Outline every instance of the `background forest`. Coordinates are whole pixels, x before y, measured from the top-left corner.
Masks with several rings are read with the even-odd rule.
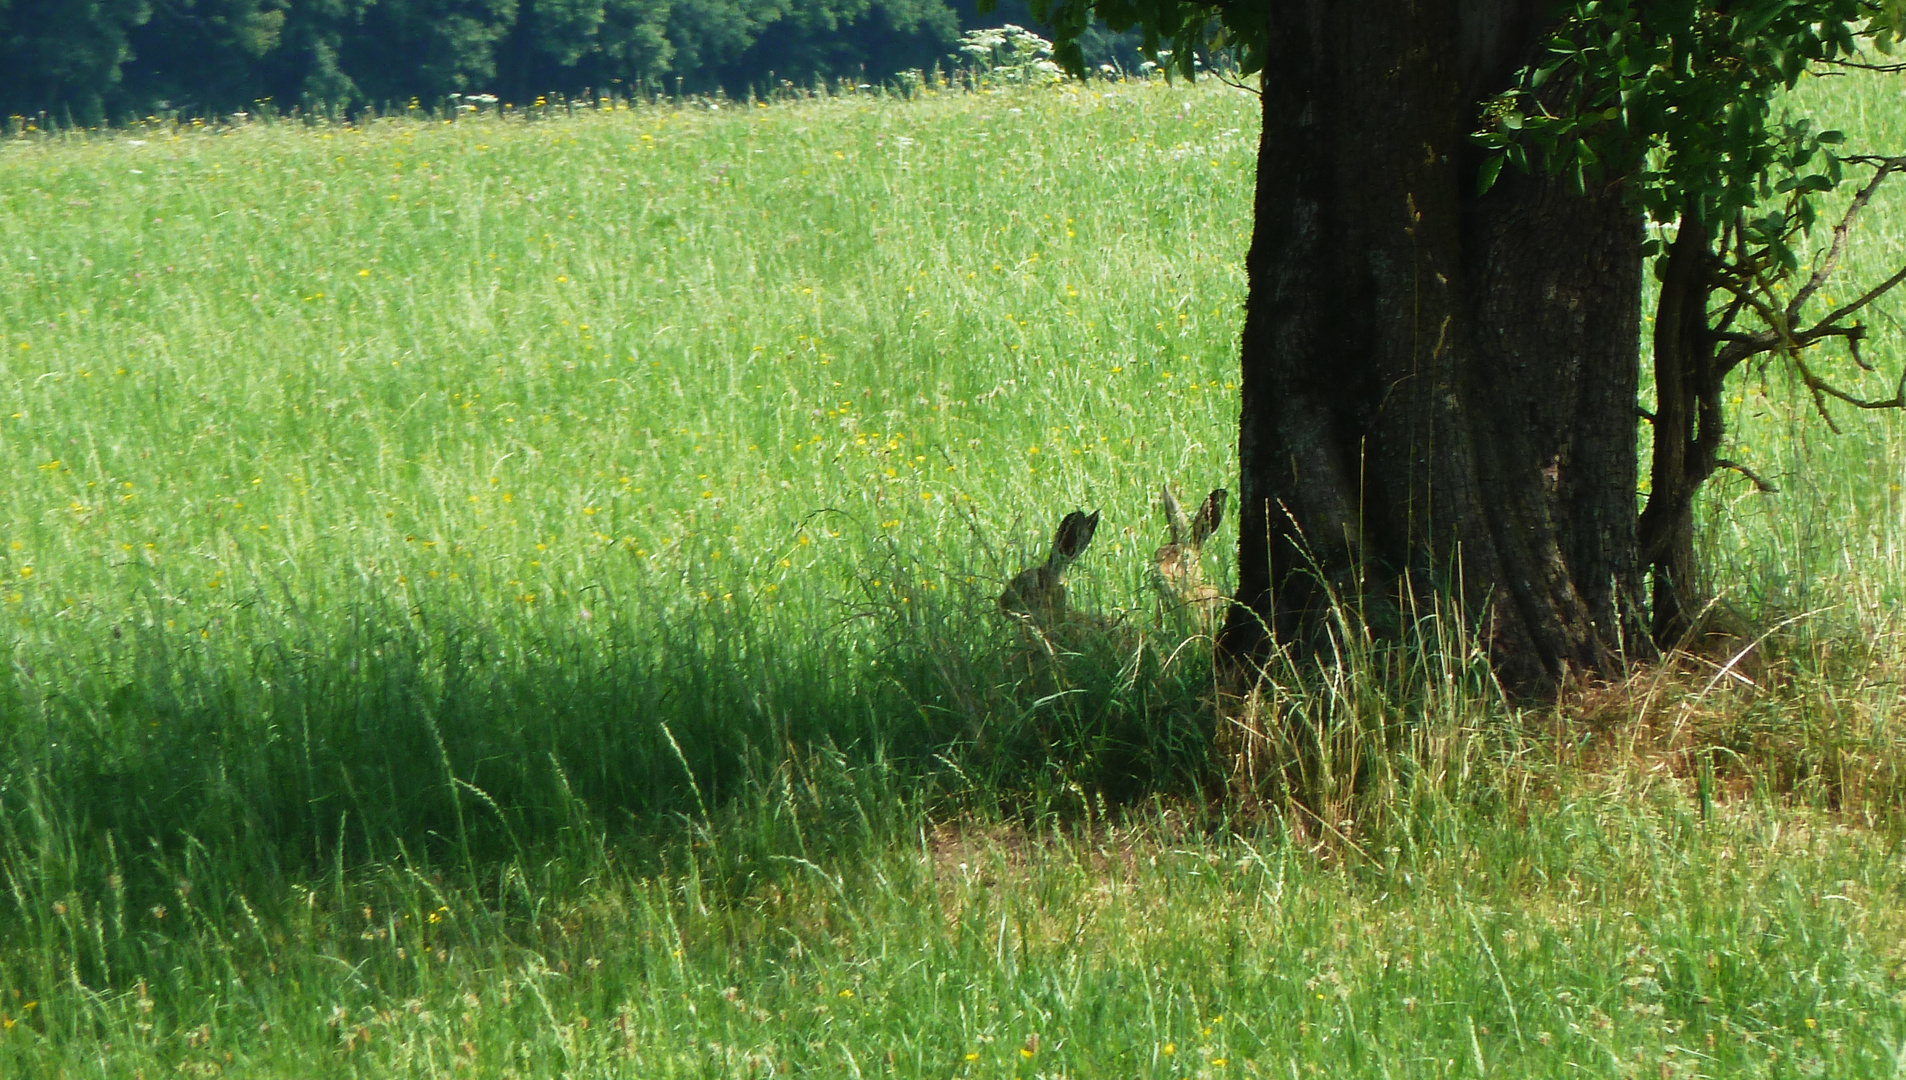
[[[947,63],[964,29],[1032,21],[1023,2],[1008,1],[982,17],[971,0],[37,0],[0,0],[0,116],[45,117],[55,123],[88,125],[161,113],[203,116],[252,109],[262,102],[281,110],[437,103],[451,94],[496,94],[504,101],[527,102],[540,94],[661,91],[749,93],[790,82],[849,77],[878,84],[903,71]],[[1131,43],[1101,32],[1085,42],[1094,63],[1136,61]]]

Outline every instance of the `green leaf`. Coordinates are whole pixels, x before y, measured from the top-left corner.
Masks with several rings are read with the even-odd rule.
[[[1481,195],[1489,191],[1496,181],[1506,158],[1505,154],[1499,153],[1486,158],[1481,165],[1478,172],[1477,187],[1477,194]]]

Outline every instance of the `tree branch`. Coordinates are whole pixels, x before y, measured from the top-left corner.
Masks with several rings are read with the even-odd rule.
[[[1906,266],[1902,268],[1882,283],[1869,290],[1858,299],[1840,308],[1821,319],[1809,333],[1821,331],[1817,336],[1828,336],[1832,331],[1832,325],[1841,319],[1865,307],[1906,280]]]
[[[1213,70],[1208,73],[1220,82],[1235,89],[1250,93],[1261,98],[1263,93],[1261,89],[1248,86],[1240,79],[1234,79],[1223,73]]]
[[[1717,288],[1733,296],[1715,324],[1714,339],[1725,344],[1715,355],[1723,375],[1754,355],[1777,351],[1796,357],[1799,351],[1831,336],[1846,339],[1857,367],[1872,370],[1859,353],[1858,343],[1866,335],[1863,325],[1846,326],[1843,321],[1906,281],[1906,267],[1849,303],[1835,309],[1805,329],[1795,330],[1803,309],[1841,266],[1853,226],[1876,192],[1894,173],[1906,171],[1906,156],[1853,155],[1840,159],[1847,163],[1875,166],[1875,173],[1856,194],[1834,228],[1830,246],[1805,283],[1782,309],[1773,302],[1766,251],[1751,252],[1743,241],[1738,246],[1731,261],[1723,260],[1716,270]],[[1754,333],[1731,332],[1730,328],[1743,309],[1752,309],[1766,328]],[[1813,390],[1818,407],[1825,390]]]
[[[1725,458],[1715,458],[1714,465],[1718,468],[1726,469],[1739,473],[1753,483],[1759,492],[1770,494],[1779,494],[1779,488],[1747,466]]]
[[[1886,399],[1861,399],[1836,387],[1814,374],[1799,355],[1795,354],[1792,358],[1803,381],[1815,398],[1817,406],[1825,418],[1823,398],[1830,397],[1860,409],[1872,410],[1895,409],[1906,409],[1906,369],[1903,369],[1893,397]],[[1827,421],[1832,428],[1832,421],[1828,417]],[[1838,429],[1834,426],[1833,431],[1838,435]]]
[[[1878,167],[1873,176],[1853,198],[1838,224],[1833,228],[1833,239],[1827,254],[1789,304],[1787,310],[1789,326],[1795,322],[1804,304],[1818,291],[1837,268],[1846,250],[1849,235],[1857,217],[1877,190],[1892,173],[1906,166],[1906,158],[1878,159]],[[1844,160],[1867,163],[1860,159],[1849,158]]]
[[[1894,74],[1906,72],[1906,63],[1877,64],[1855,61],[1834,59],[1836,60],[1821,61],[1831,66],[1868,71]]]

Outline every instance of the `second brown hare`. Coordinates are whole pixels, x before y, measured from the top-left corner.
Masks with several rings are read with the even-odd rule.
[[[1009,583],[998,599],[999,608],[1011,618],[1027,621],[1043,629],[1052,629],[1068,619],[1064,578],[1066,570],[1089,546],[1100,519],[1098,511],[1089,515],[1075,510],[1065,516],[1058,527],[1046,560],[1042,564],[1022,570]]]
[[[1153,583],[1159,594],[1163,611],[1188,611],[1208,620],[1220,612],[1223,598],[1219,589],[1202,581],[1202,545],[1217,529],[1221,522],[1228,493],[1222,488],[1213,490],[1189,519],[1167,484],[1161,491],[1161,502],[1170,532],[1170,541],[1158,548],[1154,556]]]

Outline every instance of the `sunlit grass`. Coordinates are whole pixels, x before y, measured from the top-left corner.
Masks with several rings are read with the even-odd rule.
[[[681,580],[704,576],[740,598],[809,615],[883,542],[931,557],[939,574],[1012,572],[1010,555],[975,550],[975,541],[1015,549],[1044,535],[1055,510],[1088,503],[1149,531],[1147,492],[1168,476],[1213,483],[1228,471],[1245,199],[1253,169],[1250,108],[1234,90],[1182,92],[1138,84],[1026,100],[949,93],[912,104],[826,99],[750,112],[660,108],[587,114],[562,123],[393,123],[315,133],[296,126],[10,146],[4,158],[7,422],[7,500],[11,625],[34,634],[59,612],[122,619],[129,584],[166,593],[171,623],[215,636],[236,595],[253,607],[369,593],[484,613],[504,625],[575,620],[588,582],[641,583],[662,608],[717,602]],[[1106,598],[1127,599],[1135,575],[1106,575]]]

